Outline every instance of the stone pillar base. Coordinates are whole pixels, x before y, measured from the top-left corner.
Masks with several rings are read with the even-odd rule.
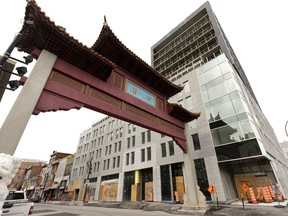
[[[193,200],[189,199],[186,193],[185,192],[183,199],[184,197],[184,203],[182,207],[183,210],[202,210],[206,212],[210,207],[209,206],[206,202],[206,199],[202,192],[201,193],[200,189],[198,185],[196,185],[196,190],[197,196],[195,197],[199,198],[197,200]]]

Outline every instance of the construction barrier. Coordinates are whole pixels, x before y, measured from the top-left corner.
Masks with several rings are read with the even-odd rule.
[[[262,187],[262,191],[264,199],[264,202],[267,203],[271,203],[272,201],[272,199],[270,195],[269,191],[267,187]]]
[[[277,200],[276,199],[276,196],[273,190],[272,186],[268,186],[268,189],[270,193],[272,200],[273,201]]]
[[[249,187],[249,191],[248,189],[249,193],[250,196],[251,200],[251,201],[253,204],[257,204],[257,200],[256,200],[254,192],[252,187]]]
[[[179,203],[180,202],[179,195],[179,194],[176,190],[174,193],[176,203]]]
[[[257,195],[256,199],[258,202],[262,202],[264,199],[262,191],[262,187],[259,187],[255,190],[257,190]]]

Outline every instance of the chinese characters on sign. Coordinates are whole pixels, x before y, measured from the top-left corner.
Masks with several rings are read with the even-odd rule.
[[[141,88],[130,81],[127,81],[127,83],[126,92],[131,95],[141,100],[146,103],[155,107],[155,96]]]

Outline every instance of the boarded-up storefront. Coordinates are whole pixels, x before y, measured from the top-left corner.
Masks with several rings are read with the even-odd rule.
[[[100,186],[99,199],[99,200],[104,201],[117,201],[118,187],[118,183],[112,183],[110,184],[105,184]]]
[[[272,182],[270,178],[263,176],[264,177],[246,176],[234,176],[234,179],[238,196],[239,199],[241,199],[241,193],[243,194],[243,198],[247,200],[247,196],[246,192],[243,191],[242,186],[243,183],[247,185],[248,187],[252,187],[253,190],[255,195],[257,195],[257,188],[260,187],[268,186],[272,186]]]
[[[183,203],[184,187],[184,183],[183,176],[177,176],[175,177],[176,183],[176,193],[177,191],[179,198],[178,196],[179,200],[175,200],[178,202]]]
[[[145,201],[153,201],[153,182],[146,182],[145,185]]]

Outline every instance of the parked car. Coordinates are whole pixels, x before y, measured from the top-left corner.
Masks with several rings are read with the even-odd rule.
[[[24,191],[17,191],[14,190],[10,191],[5,200],[1,210],[2,210],[2,216],[26,216],[31,215],[34,207],[34,203],[33,202],[29,202]]]
[[[39,203],[41,201],[41,197],[38,195],[34,196],[31,198],[31,201],[35,203]]]

